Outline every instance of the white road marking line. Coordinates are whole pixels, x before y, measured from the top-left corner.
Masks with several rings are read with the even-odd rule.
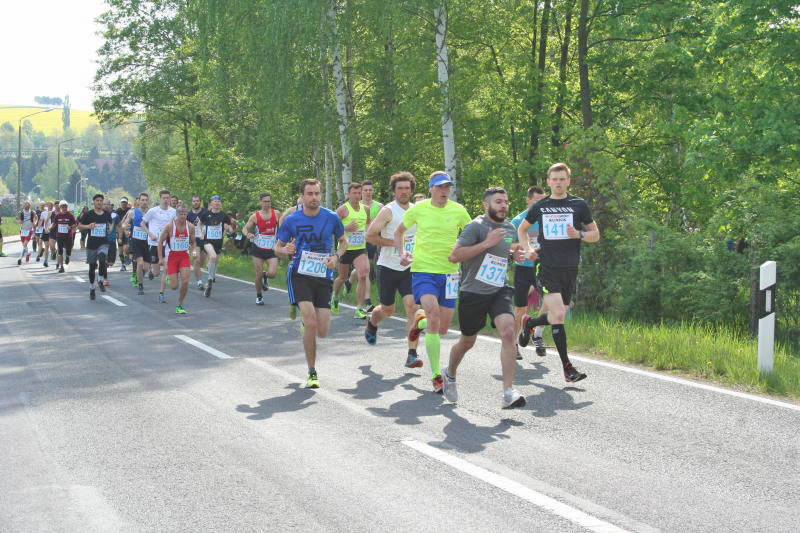
[[[492,472],[467,461],[424,443],[412,440],[405,440],[403,444],[417,451],[482,481],[529,502],[551,513],[566,519],[591,531],[605,533],[614,533],[627,531],[612,524],[525,486],[515,481]]]
[[[86,280],[79,276],[75,275],[74,278],[75,279],[80,282],[86,282]]]
[[[751,394],[698,382],[683,378],[627,366],[577,355],[571,355],[572,359],[591,364],[638,375],[700,389],[743,399],[792,410],[800,412],[800,405]],[[501,343],[500,339],[483,335],[477,335],[481,340],[497,343]],[[216,273],[219,277],[251,285],[255,283],[226,276]],[[394,316],[389,319],[405,322],[405,318]],[[341,302],[340,307],[355,309],[355,307]],[[459,331],[449,328],[448,333],[460,335]],[[270,287],[270,290],[276,290],[282,292],[288,292],[283,289]],[[557,354],[553,350],[547,350],[550,355]]]
[[[194,346],[218,358],[223,359],[232,359],[232,357],[218,350],[184,335],[173,335],[178,339],[186,343]]]
[[[117,299],[107,295],[102,295],[102,299],[103,298],[109,301],[117,306],[126,306],[128,305],[118,300]]]

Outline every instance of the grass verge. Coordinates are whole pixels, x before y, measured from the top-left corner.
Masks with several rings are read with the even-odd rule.
[[[792,356],[784,346],[776,346],[774,369],[769,376],[762,375],[757,368],[757,342],[727,329],[689,324],[674,325],[664,324],[648,325],[608,318],[599,313],[573,311],[567,322],[567,328],[570,347],[580,352],[597,357],[635,364],[707,380],[750,391],[800,398],[800,358]],[[242,255],[231,247],[219,260],[218,273],[246,280],[254,280],[254,273],[251,258]],[[285,289],[286,260],[281,260],[277,276],[270,284]],[[354,304],[355,290],[348,295],[342,295],[340,301]],[[378,303],[376,283],[371,283],[372,303]],[[481,333],[496,336],[496,331],[487,326]],[[396,307],[398,314],[405,314],[398,297]],[[551,347],[552,341],[546,328],[546,340]],[[458,329],[457,313],[453,322],[453,328]]]
[[[3,217],[3,221],[0,227],[0,232],[1,230],[5,240],[10,237],[19,235],[20,225],[14,218],[15,217]]]

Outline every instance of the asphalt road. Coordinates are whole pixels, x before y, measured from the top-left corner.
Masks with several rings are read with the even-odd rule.
[[[499,343],[481,338],[459,369],[460,401],[456,406],[431,393],[429,368],[406,370],[402,321],[384,321],[375,348],[363,341],[363,325],[346,308],[333,320],[330,338],[321,341],[318,367],[322,389],[304,390],[305,365],[297,322],[288,319],[286,293],[274,289],[265,294],[266,307],[255,307],[253,286],[220,277],[209,300],[192,287],[186,305],[189,315],[174,315],[175,293],[168,293],[168,305],[157,303],[157,281],[145,283],[146,296],[137,296],[124,274],[113,267],[107,299],[88,300],[87,266],[79,250],[65,275],[32,263],[17,268],[15,256],[0,261],[0,531],[543,531],[799,531],[800,511],[800,404],[741,394],[581,358],[576,365],[590,376],[576,385],[565,384],[556,355],[540,359],[528,350],[517,371],[516,386],[529,400],[525,409],[501,411]],[[14,256],[20,245],[11,243],[4,251]],[[456,335],[442,339],[446,354]]]

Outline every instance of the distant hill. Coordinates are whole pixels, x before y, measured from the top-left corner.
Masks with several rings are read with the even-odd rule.
[[[41,113],[27,119],[31,121],[35,130],[44,132],[49,135],[54,129],[60,132],[62,129],[62,112],[61,108],[55,108],[54,110],[46,113]],[[20,117],[27,115],[46,108],[38,106],[24,106],[0,105],[0,123],[9,122],[16,128]],[[71,128],[79,131],[84,129],[91,124],[99,123],[94,116],[93,111],[78,110],[73,108],[70,111]]]

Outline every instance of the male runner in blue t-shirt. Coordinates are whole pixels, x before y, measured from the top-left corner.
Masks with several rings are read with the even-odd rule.
[[[328,334],[330,322],[330,305],[333,271],[347,248],[347,240],[344,234],[344,226],[336,213],[320,206],[321,193],[320,181],[313,179],[305,179],[300,186],[302,207],[283,221],[277,233],[277,240],[274,250],[277,255],[291,257],[286,277],[290,304],[299,307],[304,325],[303,344],[308,366],[307,388],[319,388],[319,381],[315,367],[316,355],[316,337],[323,338]],[[334,237],[338,242],[337,253],[332,253]]]

